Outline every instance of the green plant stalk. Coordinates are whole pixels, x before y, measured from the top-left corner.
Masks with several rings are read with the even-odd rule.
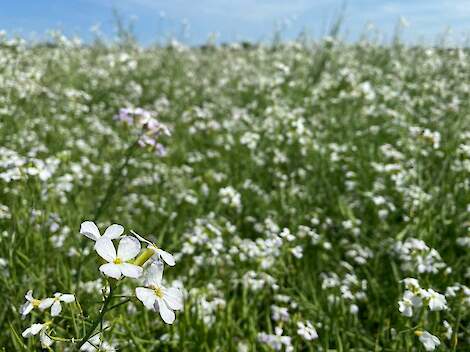
[[[119,168],[117,168],[113,174],[113,177],[106,190],[105,195],[101,201],[96,209],[96,210],[92,220],[96,222],[102,214],[111,200],[113,196],[116,183],[120,182],[122,178],[122,174],[123,170],[127,167],[132,156],[138,145],[141,134],[139,134],[138,138],[127,148],[124,161]],[[82,269],[84,264],[90,257],[89,255],[88,257],[84,258],[79,261],[75,282],[79,283],[81,278]],[[81,246],[83,250],[86,240],[82,237]]]
[[[100,313],[96,319],[95,319],[85,335],[85,336],[80,342],[78,348],[79,348],[91,337],[92,337],[94,332],[98,325],[102,324],[106,312],[110,311],[120,306],[125,303],[129,302],[131,299],[129,298],[108,308],[110,302],[114,296],[114,285],[110,282],[110,291],[104,301],[101,310],[100,308]],[[154,254],[154,250],[148,248],[144,250],[134,262],[135,265],[143,266]]]
[[[136,258],[133,264],[135,265],[142,266],[155,254],[155,251],[153,249],[149,248],[147,248]]]
[[[113,294],[114,288],[113,284],[110,284],[110,291],[108,295],[105,299],[101,308],[99,314],[95,319],[82,340],[79,342],[78,349],[80,349],[93,335],[95,330],[102,322],[107,311],[112,310],[107,308],[113,297]]]
[[[102,214],[105,209],[112,199],[114,195],[114,190],[117,184],[119,184],[122,178],[123,174],[123,170],[127,167],[132,156],[138,145],[139,140],[141,135],[133,142],[126,150],[124,162],[117,168],[113,174],[113,177],[106,190],[105,195],[101,201],[100,201],[99,205],[96,209],[93,219],[96,222]]]

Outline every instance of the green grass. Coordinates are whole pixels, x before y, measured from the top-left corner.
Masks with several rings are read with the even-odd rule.
[[[244,48],[237,46],[197,48],[178,46],[143,48],[133,45],[79,45],[59,38],[50,44],[32,46],[3,40],[0,44],[0,253],[0,344],[4,351],[38,351],[38,338],[22,339],[21,332],[49,314],[36,310],[23,321],[18,311],[27,290],[32,289],[36,298],[49,297],[55,292],[76,293],[79,304],[65,305],[61,316],[54,318],[52,336],[82,338],[98,312],[102,297],[100,289],[86,290],[99,277],[100,258],[93,252],[93,244],[78,233],[82,221],[95,220],[102,231],[113,222],[153,237],[160,246],[177,256],[177,266],[164,269],[168,284],[177,279],[184,285],[185,306],[172,327],[164,324],[158,313],[147,311],[136,298],[105,315],[104,339],[123,351],[244,351],[270,351],[258,338],[261,332],[272,334],[280,325],[296,351],[425,351],[414,330],[426,330],[440,338],[440,351],[470,351],[469,291],[460,290],[454,298],[446,294],[448,310],[432,312],[423,308],[412,318],[401,315],[397,307],[405,289],[401,280],[410,276],[419,280],[421,286],[444,294],[449,286],[469,284],[470,127],[469,50],[383,45],[365,42],[352,45],[333,40]],[[172,135],[159,140],[168,150],[163,158],[146,149],[134,149],[125,163],[127,154],[136,137],[132,128],[112,119],[121,108],[131,106],[155,111],[159,120],[171,127]],[[432,273],[417,269],[415,263],[426,254],[414,250],[408,262],[393,248],[411,238],[420,239],[439,253],[445,266]],[[312,322],[320,337],[305,342],[297,333],[297,322]],[[283,321],[273,319],[273,305],[289,309],[289,317]],[[118,288],[123,295],[132,295],[136,283],[126,278]],[[231,186],[241,201],[223,198],[219,190]],[[54,351],[74,351],[77,345],[56,341]],[[444,319],[454,328],[450,340],[445,337]],[[286,227],[293,236],[292,242],[279,235]],[[337,277],[337,286],[328,287],[326,277]],[[303,258],[295,258],[292,248],[302,248]]]

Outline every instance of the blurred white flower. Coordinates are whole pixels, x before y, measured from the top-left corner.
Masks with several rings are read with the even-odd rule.
[[[419,290],[420,288],[420,286],[418,280],[414,278],[406,278],[402,280],[402,281],[407,289],[412,291]]]
[[[453,332],[452,326],[445,320],[444,319],[443,323],[445,330],[446,328],[445,337],[449,340],[450,340],[452,336]]]
[[[276,351],[280,351],[284,346],[286,352],[293,351],[293,347],[291,343],[291,337],[282,335],[283,331],[282,327],[275,327],[275,335],[264,333],[265,332],[258,333],[258,341],[265,344],[269,346]]]
[[[354,314],[358,314],[359,310],[359,309],[358,305],[354,304],[351,304],[349,310],[350,313],[356,315]]]
[[[420,341],[423,345],[426,351],[433,351],[436,347],[440,345],[440,339],[426,331],[417,331],[414,333],[418,336]]]
[[[303,247],[299,245],[299,246],[294,247],[290,249],[291,252],[295,258],[300,259],[303,257]]]
[[[313,340],[318,338],[318,334],[316,330],[310,321],[306,320],[308,321],[302,322],[297,322],[297,327],[298,327],[297,331],[298,335],[302,337],[304,340],[309,341]]]
[[[271,316],[274,321],[281,321],[288,322],[290,318],[289,312],[287,307],[281,307],[274,305],[272,305],[271,308]]]
[[[86,342],[81,346],[80,351],[89,352],[114,352],[116,351],[115,347],[110,344],[107,342],[101,340],[101,338],[100,334],[97,334],[93,336]]]
[[[403,295],[403,299],[398,302],[399,304],[399,310],[402,314],[403,315],[407,317],[412,317],[413,313],[413,308],[418,308],[422,306],[422,300],[421,298],[410,291],[406,290]]]
[[[429,290],[424,290],[422,291],[423,295],[427,300],[428,301],[428,305],[431,311],[439,311],[447,309],[447,304],[445,296],[431,289],[427,289]]]
[[[229,186],[219,189],[219,194],[222,204],[224,204],[239,211],[241,210],[242,206],[241,199],[241,195],[236,189],[231,186]]]

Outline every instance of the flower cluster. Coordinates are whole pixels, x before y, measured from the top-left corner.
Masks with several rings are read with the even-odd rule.
[[[270,350],[271,346],[299,350],[420,350],[440,342],[439,350],[465,351],[469,342],[470,301],[469,278],[470,170],[469,53],[465,48],[380,45],[365,39],[353,44],[332,38],[265,45],[233,44],[195,48],[176,43],[143,47],[137,44],[81,45],[58,34],[45,46],[0,34],[0,300],[7,303],[0,311],[0,344],[7,352],[21,349],[21,342],[34,351],[41,339],[58,351],[203,349],[223,352],[238,344],[247,350]],[[158,231],[159,244],[169,243],[176,251],[171,255],[129,229]],[[18,309],[25,292],[18,292],[19,285],[33,289],[22,311],[28,319],[19,319]],[[86,214],[97,223],[84,222],[79,240],[74,234],[80,225],[74,214]],[[178,311],[182,306],[182,293],[187,292],[184,319],[179,319]],[[14,337],[35,323],[24,335],[38,338],[19,341]],[[104,226],[107,219],[117,219],[128,226]],[[401,278],[417,278],[420,285],[403,285]],[[162,124],[167,122],[176,139],[167,145],[168,128]],[[162,144],[169,149],[164,159],[154,156],[163,152]],[[66,303],[67,294],[74,294],[76,303]],[[164,325],[175,320],[177,329]]]
[[[174,310],[181,310],[183,306],[183,296],[180,290],[174,287],[168,288],[162,285],[163,275],[163,261],[171,266],[175,265],[174,257],[169,253],[163,250],[153,243],[139,235],[135,231],[131,231],[133,236],[122,236],[124,229],[121,225],[114,224],[108,227],[102,236],[97,226],[92,221],[85,221],[81,226],[80,233],[96,241],[94,247],[99,256],[108,262],[100,266],[99,270],[106,276],[118,280],[123,277],[127,277],[135,279],[143,277],[144,286],[135,288],[135,295],[144,305],[147,309],[159,312],[163,320],[170,325],[176,320]],[[147,249],[136,259],[141,250],[141,242],[147,243]],[[112,241],[118,239],[119,239],[117,252]]]
[[[117,224],[109,225],[102,235],[96,224],[91,221],[86,221],[81,224],[80,233],[95,242],[94,246],[95,252],[106,262],[99,267],[99,271],[108,279],[109,287],[103,291],[110,291],[105,298],[100,317],[101,321],[96,321],[102,325],[102,320],[107,308],[107,304],[113,297],[111,289],[119,284],[124,278],[141,279],[135,290],[135,296],[148,309],[159,313],[165,323],[172,324],[175,320],[175,311],[183,310],[183,295],[180,289],[176,287],[166,287],[163,283],[163,268],[164,262],[171,266],[175,265],[174,256],[163,250],[153,243],[131,230],[131,235],[124,235],[124,227]],[[62,313],[62,303],[71,303],[75,301],[75,295],[57,292],[51,297],[39,299],[33,297],[33,291],[29,290],[25,296],[26,302],[20,307],[20,314],[24,317],[36,309],[44,311],[50,308],[50,318],[57,317]],[[49,348],[56,340],[64,342],[64,338],[57,338],[52,335],[53,320],[48,320],[43,323],[35,323],[25,330],[22,335],[26,338],[39,334],[42,347]],[[95,351],[97,345],[101,349],[111,350],[111,346],[100,337],[94,330],[98,324],[92,323],[93,328],[82,338],[73,338],[69,339],[72,343],[80,341],[79,347],[81,351]],[[141,250],[141,241],[147,245],[147,249]],[[113,241],[118,241],[117,251]]]
[[[402,299],[398,303],[400,313],[404,316],[409,318],[416,317],[419,310],[423,307],[429,308],[429,311],[442,311],[448,309],[447,302],[445,295],[439,293],[431,289],[425,289],[421,288],[419,282],[414,278],[407,278],[403,280],[405,288]],[[433,351],[436,347],[440,345],[440,341],[438,337],[431,334],[427,331],[416,330],[415,333],[426,350],[427,351]],[[447,330],[452,329],[447,321],[444,320],[443,323]],[[453,332],[446,332],[446,336],[449,340]]]
[[[165,147],[157,141],[161,135],[170,136],[171,134],[170,129],[164,124],[159,121],[155,118],[155,112],[146,110],[142,108],[121,108],[118,114],[114,116],[115,120],[125,123],[126,125],[134,127],[139,133],[138,145],[143,148],[147,148],[155,151],[157,155],[164,156],[166,152]]]
[[[33,298],[33,291],[29,290],[25,296],[26,301],[20,308],[20,313],[23,318],[35,309],[39,309],[40,311],[44,311],[50,308],[50,317],[58,317],[62,311],[62,303],[71,303],[75,301],[75,296],[72,294],[63,294],[59,292],[56,292],[53,297],[50,297],[42,299]],[[23,331],[22,335],[25,339],[39,334],[41,345],[44,349],[50,347],[54,341],[49,335],[48,331],[52,325],[52,321],[47,321],[43,323],[33,323],[30,327]]]
[[[430,311],[439,311],[447,309],[447,304],[445,296],[431,289],[424,289],[419,286],[419,282],[413,278],[407,278],[403,280],[406,289],[403,294],[403,298],[399,302],[399,310],[405,317],[412,317],[414,313],[413,309],[415,310],[421,308],[423,304],[427,306]]]
[[[426,245],[424,241],[414,238],[409,238],[404,241],[397,241],[392,249],[396,254],[401,262],[402,269],[405,271],[412,272],[416,270],[419,273],[436,273],[445,268],[446,266],[437,250]]]
[[[258,334],[258,341],[270,347],[276,351],[281,351],[284,347],[284,351],[289,352],[294,351],[294,347],[292,346],[291,337],[283,335],[283,329],[280,327],[275,327],[275,334],[269,334],[262,332]]]

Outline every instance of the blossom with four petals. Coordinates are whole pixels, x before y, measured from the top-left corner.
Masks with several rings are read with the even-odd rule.
[[[147,309],[157,311],[159,312],[161,317],[165,323],[170,324],[174,323],[175,317],[174,310],[183,310],[183,296],[180,290],[174,287],[167,288],[162,285],[163,267],[163,263],[158,261],[151,263],[148,269],[144,284],[146,287],[137,287],[135,291],[136,292],[136,296],[144,305]]]
[[[23,317],[23,318],[27,315],[35,308],[39,308],[39,306],[41,302],[41,300],[33,298],[33,292],[34,291],[30,290],[26,293],[25,297],[26,301],[20,308],[20,313]]]
[[[119,280],[123,276],[132,278],[136,278],[140,277],[143,271],[142,267],[127,262],[135,258],[140,251],[141,247],[140,243],[136,238],[129,236],[124,236],[119,242],[117,254],[113,242],[108,238],[103,236],[103,237],[96,241],[95,249],[100,256],[108,262],[108,263],[101,265],[99,269],[104,275]]]
[[[63,294],[58,292],[56,293],[55,293],[53,298],[47,298],[41,301],[39,305],[39,309],[43,310],[47,309],[51,306],[51,316],[58,316],[62,310],[61,302],[68,303],[74,302],[76,297],[72,294]]]

